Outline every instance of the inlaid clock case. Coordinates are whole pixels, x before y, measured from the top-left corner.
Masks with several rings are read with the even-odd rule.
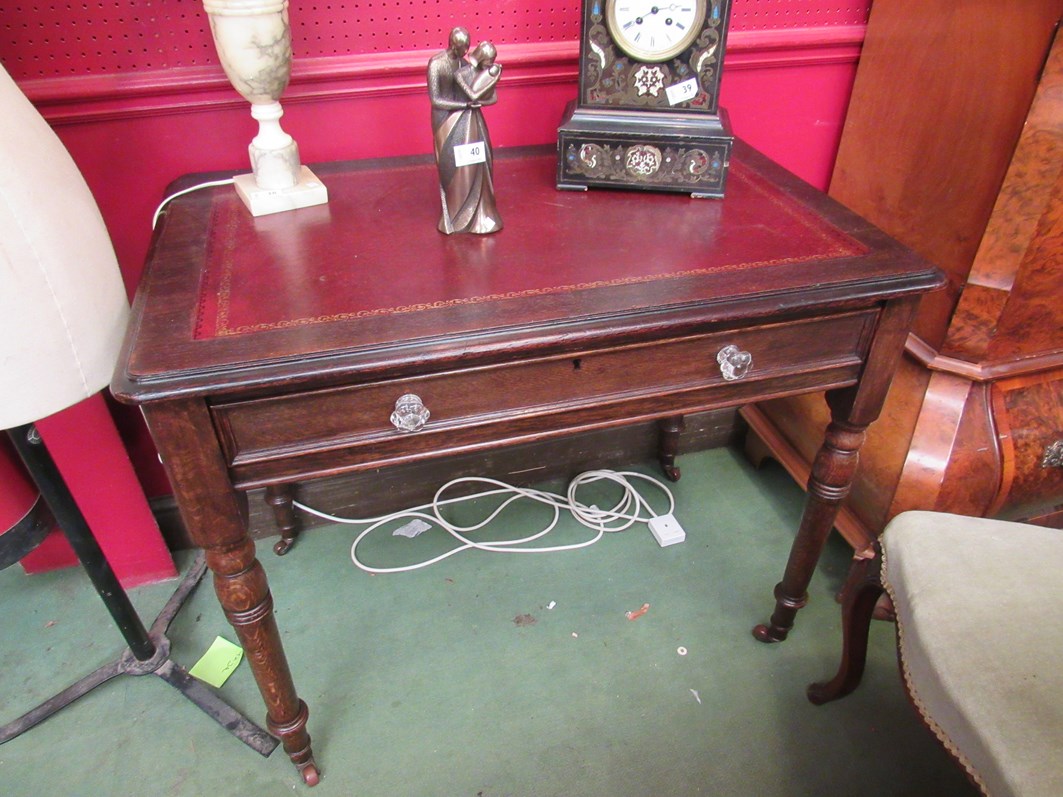
[[[559,128],[557,186],[563,189],[584,189],[588,187],[610,187],[683,192],[698,196],[722,197],[733,138],[725,111],[719,108],[718,96],[731,0],[704,0],[705,10],[700,32],[687,49],[663,61],[640,60],[627,54],[612,38],[607,22],[607,0],[584,0],[580,47],[579,97],[567,107]],[[639,2],[651,9],[658,8],[649,0],[615,0],[619,2]],[[695,0],[678,0],[690,4]]]

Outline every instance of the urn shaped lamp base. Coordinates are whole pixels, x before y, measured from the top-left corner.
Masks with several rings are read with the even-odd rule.
[[[301,166],[298,180],[293,187],[280,189],[270,189],[258,187],[254,174],[242,174],[233,179],[238,194],[253,216],[260,216],[328,203],[328,189],[313,173],[307,166]]]

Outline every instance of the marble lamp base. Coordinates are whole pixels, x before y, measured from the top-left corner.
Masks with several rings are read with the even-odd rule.
[[[288,188],[263,188],[258,185],[254,174],[245,174],[234,177],[234,183],[238,194],[253,216],[259,216],[327,203],[328,199],[327,188],[313,173],[307,166],[301,166],[296,184]]]

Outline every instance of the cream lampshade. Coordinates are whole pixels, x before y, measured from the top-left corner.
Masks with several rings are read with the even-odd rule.
[[[0,294],[0,430],[20,426],[58,412],[100,391],[110,381],[127,322],[128,303],[112,244],[92,194],[64,146],[6,72],[0,66],[0,110],[4,122],[0,137]]]
[[[201,554],[148,632],[133,607],[33,424],[100,391],[110,381],[130,313],[115,254],[99,210],[77,167],[60,141],[6,72],[0,67],[0,260],[0,429],[5,430],[127,643],[128,651],[16,720],[0,726],[0,745],[32,728],[89,691],[119,675],[158,675],[254,750],[268,756],[279,742],[226,704],[218,694],[207,689],[169,657],[171,646],[164,634],[181,605],[206,570]]]

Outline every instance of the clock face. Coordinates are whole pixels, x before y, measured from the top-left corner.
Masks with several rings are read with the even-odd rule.
[[[639,61],[655,63],[667,61],[688,49],[701,33],[705,18],[707,0],[606,0],[605,13],[605,23],[616,45],[626,54]]]
[[[726,30],[731,0],[583,0],[583,20],[580,49],[580,104],[585,107],[595,106],[622,109],[657,109],[662,111],[712,115],[717,113],[720,70],[725,49]]]

